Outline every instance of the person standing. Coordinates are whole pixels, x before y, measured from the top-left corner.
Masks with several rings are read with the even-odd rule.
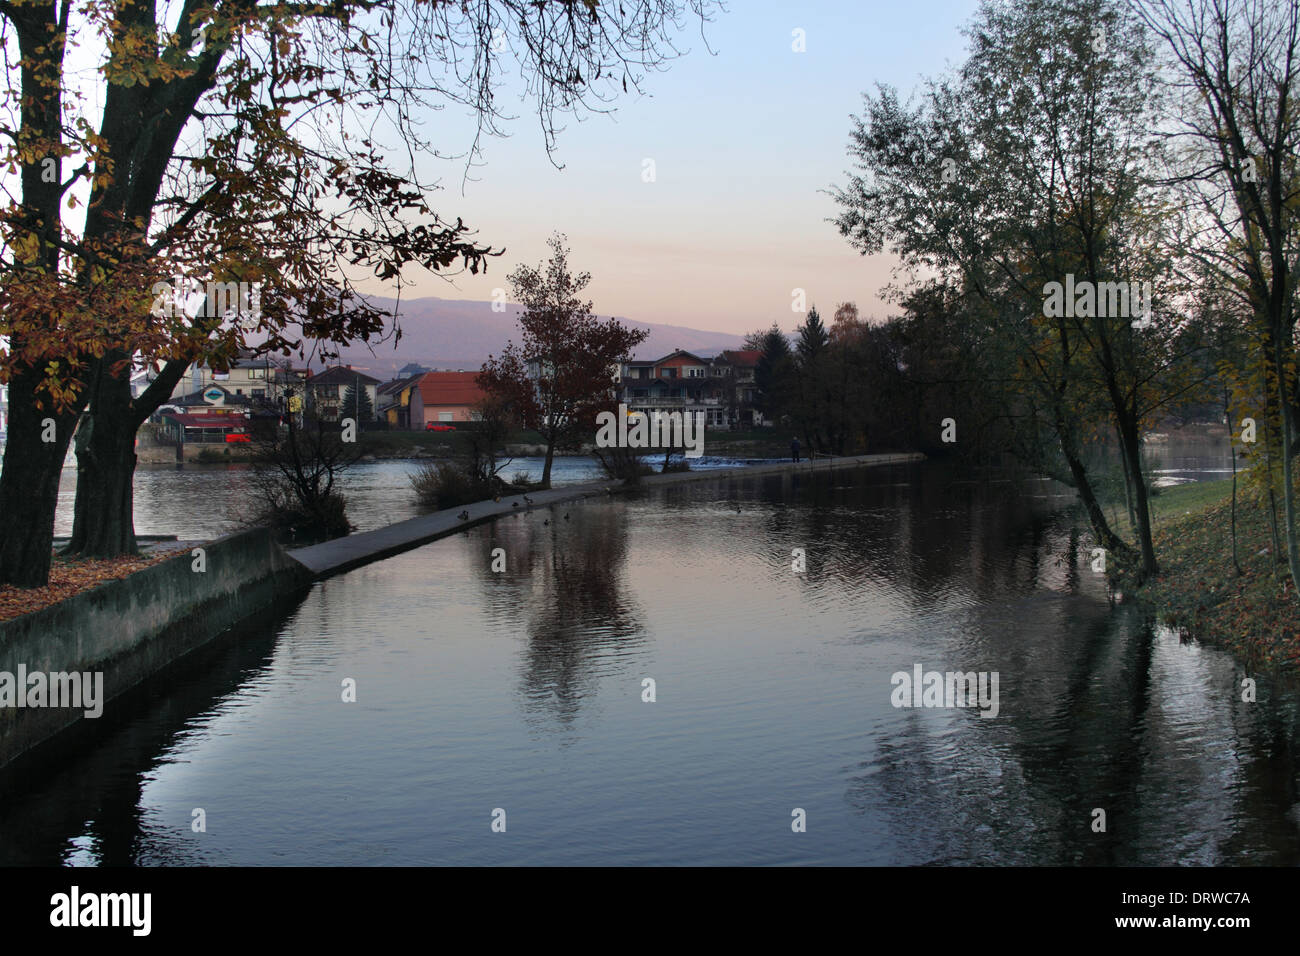
[[[797,436],[792,438],[791,445],[792,458],[794,463],[800,463],[800,443]]]

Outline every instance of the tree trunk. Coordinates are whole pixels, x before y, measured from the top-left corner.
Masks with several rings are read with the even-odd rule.
[[[81,404],[63,413],[35,408],[35,388],[42,378],[41,371],[16,370],[9,381],[10,417],[0,482],[0,514],[5,518],[0,524],[0,583],[28,587],[40,587],[48,583],[52,552],[53,530],[63,464]],[[50,433],[45,424],[46,420],[53,420],[53,442],[41,440]]]
[[[1237,504],[1237,481],[1236,452],[1235,445],[1232,438],[1232,427],[1229,419],[1230,415],[1229,392],[1225,386],[1224,393],[1225,420],[1228,424],[1229,447],[1232,465],[1231,529],[1233,564],[1238,577],[1243,573],[1238,560],[1236,516]]]
[[[1061,440],[1061,447],[1074,481],[1075,490],[1084,506],[1099,544],[1110,552],[1128,557],[1132,557],[1135,551],[1112,531],[1099,504],[1083,463],[1074,452],[1067,441]]]
[[[1136,416],[1127,409],[1120,423],[1121,439],[1124,444],[1127,458],[1131,465],[1133,503],[1136,513],[1141,565],[1140,579],[1144,580],[1160,572],[1154,551],[1151,528],[1148,490],[1140,468],[1140,446]]]
[[[78,465],[72,540],[63,553],[91,557],[114,557],[138,554],[133,517],[133,479],[137,461],[135,450],[136,437],[141,421],[166,401],[190,364],[184,360],[171,360],[138,400],[131,397],[129,369],[113,374],[112,365],[127,358],[122,352],[111,352],[98,362],[87,389],[88,405],[75,443]]]
[[[549,489],[551,486],[551,474],[556,441],[556,437],[553,429],[548,429],[547,436],[547,447],[541,484],[544,489]]]
[[[135,442],[139,422],[132,400],[128,370],[113,374],[112,364],[124,357],[119,353],[110,353],[98,362],[88,390],[88,406],[76,437],[77,481],[72,539],[63,553],[91,557],[116,557],[137,554],[133,517],[133,478],[136,465]]]
[[[1126,445],[1121,431],[1117,426],[1116,435],[1120,448],[1124,481],[1125,498],[1128,518],[1131,529],[1136,529],[1137,524],[1133,500],[1133,474]]]
[[[1293,427],[1293,411],[1287,392],[1288,370],[1282,349],[1283,335],[1276,335],[1274,339],[1275,363],[1277,370],[1278,391],[1281,414],[1283,485],[1282,489],[1285,521],[1285,541],[1287,561],[1292,580],[1293,593],[1300,592],[1300,549],[1297,545],[1297,520],[1292,472]],[[1291,335],[1290,330],[1285,330],[1285,337],[1289,339]]]

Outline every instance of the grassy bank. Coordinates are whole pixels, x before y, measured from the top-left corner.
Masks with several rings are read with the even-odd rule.
[[[1152,608],[1164,622],[1200,640],[1224,645],[1254,663],[1281,666],[1300,664],[1300,604],[1274,559],[1268,508],[1243,500],[1239,490],[1236,515],[1239,574],[1233,564],[1231,522],[1231,479],[1189,484],[1167,489],[1153,499],[1154,541],[1162,574],[1138,591],[1138,599]]]

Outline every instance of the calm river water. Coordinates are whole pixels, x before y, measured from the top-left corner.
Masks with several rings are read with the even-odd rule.
[[[96,737],[5,788],[0,803],[0,863],[135,864],[1300,864],[1300,690],[1259,674],[1258,703],[1240,701],[1241,667],[1225,654],[1153,628],[1127,607],[1113,608],[1084,554],[1072,561],[1075,532],[1060,495],[1044,482],[952,478],[933,464],[847,472],[814,480],[776,477],[693,484],[515,516],[319,583],[291,605],[211,647],[180,671],[100,719]],[[977,708],[895,708],[892,675],[922,670],[997,672],[998,716],[984,719]],[[492,549],[505,549],[506,571],[491,571]],[[1093,832],[1094,809],[1106,810],[1106,832]],[[342,685],[355,680],[356,702],[343,702]],[[205,811],[206,832],[192,830],[195,809]],[[795,811],[806,815],[806,832],[792,832]],[[800,547],[807,570],[791,570]],[[406,516],[393,501],[386,521]],[[1186,461],[1187,476],[1209,465]],[[501,809],[507,830],[492,832]]]

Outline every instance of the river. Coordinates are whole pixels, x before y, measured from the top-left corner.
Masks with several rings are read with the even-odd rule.
[[[1109,600],[1102,577],[1092,573],[1061,488],[985,474],[958,478],[932,463],[800,478],[776,477],[693,483],[514,516],[318,583],[297,600],[221,641],[99,721],[94,740],[53,755],[0,800],[0,863],[133,864],[1300,864],[1300,687],[1258,673],[1258,702],[1241,701],[1242,667],[1218,649],[1183,640]],[[979,707],[896,707],[896,677],[916,668],[998,675],[997,715]],[[1163,451],[1173,479],[1215,474],[1223,459]],[[366,480],[399,486],[395,463],[380,463]],[[492,549],[505,549],[506,571],[491,571]],[[344,702],[344,681],[355,681],[356,702]],[[393,501],[388,521],[406,516]]]

